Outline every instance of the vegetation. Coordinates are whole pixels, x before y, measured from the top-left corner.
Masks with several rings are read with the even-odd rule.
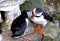
[[[26,9],[30,9],[31,10],[36,7],[39,6],[40,7],[43,1],[44,0],[30,0],[28,1],[27,1],[21,5],[21,11],[25,10]]]

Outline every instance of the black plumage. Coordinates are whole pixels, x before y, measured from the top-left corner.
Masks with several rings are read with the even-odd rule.
[[[12,34],[13,38],[15,36],[19,36],[23,35],[26,29],[27,25],[26,20],[24,20],[28,17],[25,9],[21,14],[21,15],[17,17],[17,18],[13,20],[11,27],[11,29],[13,36]]]
[[[46,12],[43,12],[42,14],[46,20],[53,21],[53,16]]]

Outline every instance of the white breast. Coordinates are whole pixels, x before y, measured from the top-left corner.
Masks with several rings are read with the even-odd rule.
[[[34,17],[34,19],[30,19],[35,23],[38,24],[42,24],[44,27],[47,23],[47,20],[43,18],[45,17],[42,15],[43,16],[36,18],[38,17]]]

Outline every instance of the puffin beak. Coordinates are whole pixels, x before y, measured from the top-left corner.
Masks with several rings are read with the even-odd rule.
[[[32,19],[34,19],[34,13],[32,12],[31,20]]]

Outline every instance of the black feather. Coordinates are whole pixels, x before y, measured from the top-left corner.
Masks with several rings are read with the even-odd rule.
[[[24,32],[27,26],[26,20],[24,20],[28,17],[26,12],[28,11],[24,10],[21,14],[21,15],[17,17],[17,18],[13,20],[11,27],[12,34],[15,36],[19,36],[18,35],[21,36]],[[17,34],[17,33],[18,33],[19,34]]]
[[[53,21],[53,19],[52,15],[48,14],[50,13],[44,12],[42,14],[46,20]]]

